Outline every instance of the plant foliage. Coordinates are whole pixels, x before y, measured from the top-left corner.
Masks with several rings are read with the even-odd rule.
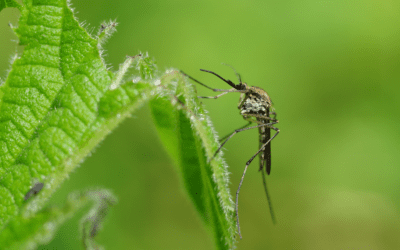
[[[25,46],[22,54],[16,55],[6,80],[0,87],[0,201],[0,249],[34,249],[37,245],[49,242],[58,226],[82,207],[94,200],[94,207],[82,221],[83,242],[87,250],[99,248],[93,240],[110,206],[116,203],[116,199],[108,190],[100,189],[79,192],[71,195],[63,207],[51,207],[45,203],[59,186],[89,153],[123,120],[149,100],[158,132],[178,167],[185,190],[212,236],[217,249],[231,249],[234,245],[233,203],[227,187],[228,179],[227,166],[220,157],[208,162],[218,146],[211,124],[187,80],[176,70],[168,71],[159,78],[154,61],[145,54],[127,58],[116,73],[108,70],[101,56],[101,43],[115,30],[116,22],[110,22],[101,26],[97,37],[92,37],[76,20],[66,0],[24,0],[22,5],[10,0],[0,0],[0,11],[6,7],[17,7],[21,13],[18,27],[13,28],[19,39],[19,45]],[[133,64],[139,74],[128,82],[126,75]]]

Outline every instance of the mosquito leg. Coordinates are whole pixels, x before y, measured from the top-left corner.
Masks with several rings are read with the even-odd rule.
[[[216,96],[198,96],[198,98],[216,99],[219,98],[219,97],[231,92],[241,92],[243,91],[239,91],[234,89],[228,90],[219,89],[215,89],[213,90],[217,92],[221,92],[225,91],[225,92],[220,94]]]
[[[243,131],[256,128],[267,126],[268,126],[272,123],[265,123],[267,124],[263,124],[251,127],[243,128],[235,130],[220,146],[217,150],[214,155],[211,159],[212,160],[218,153],[227,141],[230,139],[236,134]]]
[[[188,75],[182,71],[179,71],[184,75],[188,77],[188,78],[205,87],[215,92],[239,92],[235,89],[228,90],[224,89],[215,89],[208,86],[204,84],[199,81]]]
[[[268,191],[265,174],[264,171],[260,171],[262,172],[262,176],[264,188],[268,204],[270,212],[270,214],[273,224],[277,224],[275,214],[273,208],[272,201]],[[274,129],[277,133],[261,147],[262,149],[279,133],[279,129],[276,128],[272,126],[270,128]]]
[[[249,120],[248,124],[247,124],[240,128],[238,129],[242,129],[247,127],[251,124],[253,123],[250,121]],[[219,139],[219,142],[224,141],[230,134],[227,135]]]
[[[180,71],[181,73],[186,76],[190,79],[205,87],[214,91],[214,89],[204,84],[190,76],[185,73],[181,70]]]
[[[277,122],[273,122],[271,123],[263,124],[263,125],[267,125],[268,128],[273,129],[276,131],[276,132],[273,137],[268,140],[257,152],[257,153],[250,158],[246,164],[239,186],[236,193],[236,202],[235,206],[236,212],[237,222],[237,226],[240,239],[242,239],[240,228],[239,218],[238,207],[238,202],[239,194],[244,178],[245,175],[248,167],[254,159],[264,148],[267,144],[279,134],[279,129],[272,126],[272,125],[277,124]],[[260,125],[256,127],[261,127],[262,125]],[[246,128],[249,129],[251,128]]]
[[[225,92],[223,93],[222,93],[216,96],[197,96],[197,98],[212,99],[216,99],[230,92]]]
[[[247,92],[246,90],[242,90],[230,89],[229,90],[225,89],[214,89],[204,84],[199,81],[188,75],[182,71],[179,71],[190,79],[207,88],[215,92],[225,92],[216,96],[198,96],[198,98],[215,99],[219,98],[219,97],[231,92],[238,92],[243,93]],[[224,81],[226,81],[225,78]],[[230,82],[229,79],[228,81]],[[230,85],[232,86],[231,84]]]
[[[236,201],[235,205],[236,215],[237,223],[238,233],[241,240],[242,238],[240,228],[239,218],[238,207],[238,201],[240,189],[244,179],[244,177],[246,173],[248,167],[251,162],[254,158],[251,158],[246,164],[241,180],[239,184],[239,187],[237,191],[236,192]]]
[[[226,93],[233,92],[237,92],[244,93],[247,91],[245,90],[228,89],[210,89],[213,90],[215,92],[228,92]]]
[[[275,213],[274,212],[272,203],[271,198],[268,191],[267,187],[266,178],[264,171],[260,171],[262,172],[262,176],[264,187],[264,191],[265,189],[266,196],[268,203],[271,217],[273,224],[274,224],[278,223],[276,221]]]
[[[279,134],[280,130],[278,128],[271,126],[278,123],[276,122],[270,122],[272,123],[268,123],[264,125],[268,125],[267,127],[276,131],[276,133],[264,144],[263,145],[259,150],[251,159],[252,160],[263,150],[268,143],[269,143]]]
[[[273,111],[268,114],[270,114],[274,116],[273,119],[276,120],[277,120],[276,117],[277,117],[277,113]]]
[[[278,123],[278,120],[274,118],[269,117],[265,115],[251,114],[246,114],[245,116],[244,114],[244,119],[247,120],[247,118],[252,117],[258,118],[260,119],[269,120],[270,122],[274,122],[274,124]],[[258,124],[262,124],[256,121],[254,122],[257,122]]]

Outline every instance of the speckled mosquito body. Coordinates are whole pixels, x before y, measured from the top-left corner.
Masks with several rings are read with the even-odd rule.
[[[33,196],[34,196],[39,192],[41,191],[44,185],[44,184],[39,182],[35,184],[34,185],[28,192],[25,196],[24,199],[25,201],[29,199]]]
[[[236,194],[236,201],[235,205],[238,233],[241,239],[242,238],[240,229],[238,209],[238,203],[239,193],[248,167],[258,154],[260,158],[260,165],[259,169],[262,173],[263,182],[269,206],[271,217],[274,224],[276,223],[275,217],[270,197],[267,188],[265,176],[263,170],[265,164],[266,173],[269,175],[271,171],[271,140],[275,138],[279,133],[279,129],[273,126],[279,122],[276,118],[276,113],[273,111],[272,102],[267,92],[260,88],[253,86],[249,86],[245,83],[241,81],[240,75],[235,71],[239,81],[239,84],[235,84],[231,81],[223,78],[217,74],[211,71],[200,69],[202,71],[210,73],[216,76],[234,88],[229,90],[223,89],[214,89],[187,75],[190,79],[207,88],[215,92],[224,92],[215,96],[199,96],[199,98],[209,98],[216,99],[230,92],[239,92],[241,94],[238,106],[240,113],[247,122],[249,123],[244,126],[236,130],[231,134],[221,139],[222,143],[215,153],[213,159],[229,139],[230,139],[236,134],[243,131],[258,128],[259,132],[259,150],[247,162],[238,188]],[[275,130],[276,132],[271,138],[271,129]],[[248,127],[251,123],[256,123],[257,126]]]

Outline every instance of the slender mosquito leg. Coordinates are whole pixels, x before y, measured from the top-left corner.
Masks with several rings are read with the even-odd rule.
[[[276,117],[277,117],[277,113],[276,113],[272,111],[272,112],[269,113],[275,117],[272,119],[277,120]]]
[[[274,225],[275,224],[277,223],[273,207],[271,197],[268,191],[266,180],[266,177],[264,171],[261,171],[262,175],[263,183],[266,196],[270,212],[271,219]],[[274,136],[274,137],[279,133],[279,129],[272,127],[272,129],[273,129],[277,132]],[[262,148],[266,146],[268,142],[266,144],[261,147]],[[271,140],[273,139],[272,137]]]
[[[214,89],[204,84],[190,76],[185,73],[181,70],[180,72],[184,75],[188,77],[190,79],[205,87],[214,91],[215,91]]]
[[[253,117],[258,118],[265,120],[269,120],[270,122],[274,122],[278,123],[278,120],[274,118],[269,117],[265,115],[264,115],[248,114],[243,116],[245,120],[249,120],[247,118]],[[239,108],[240,110],[240,105]]]
[[[198,96],[198,98],[202,98],[215,99],[219,98],[219,97],[224,95],[228,93],[234,92],[238,92],[243,93],[246,91],[244,90],[240,90],[232,89],[228,90],[222,89],[213,89],[213,91],[218,92],[225,92],[216,96]]]
[[[204,84],[199,81],[188,75],[182,71],[179,71],[190,79],[203,86],[215,92],[240,92],[235,89],[228,90],[224,89],[215,89],[208,86]]]
[[[211,89],[215,92],[228,92],[226,93],[232,92],[236,92],[245,93],[246,91],[247,90],[243,90],[229,89]]]
[[[220,146],[217,150],[212,158],[213,159],[218,153],[227,141],[230,139],[236,134],[243,131],[252,129],[262,127],[269,126],[272,124],[270,123],[265,123],[267,124],[263,124],[251,127],[244,128],[235,130]]]
[[[215,92],[225,92],[216,96],[198,96],[198,98],[216,99],[228,93],[233,92],[238,92],[243,93],[247,92],[246,90],[228,89],[230,90],[224,89],[215,89],[208,86],[204,84],[199,81],[188,75],[182,71],[179,71],[190,79],[207,88]],[[227,80],[224,79],[225,82],[227,82],[229,81],[229,84],[235,86],[230,80]]]
[[[247,162],[242,176],[241,181],[240,181],[238,190],[236,192],[236,201],[235,205],[236,213],[237,224],[238,232],[240,239],[242,239],[241,233],[239,220],[238,207],[238,201],[240,189],[246,172],[247,170],[247,168],[250,163],[248,162]]]
[[[229,136],[230,136],[231,133],[227,134],[229,135],[224,136],[224,137],[219,139],[219,142],[223,141]],[[245,126],[238,128],[241,129],[246,128],[247,127],[251,124],[253,123],[249,121],[248,124],[244,125]]]
[[[276,132],[273,137],[268,140],[257,152],[257,153],[250,158],[246,164],[239,186],[236,193],[236,202],[235,206],[236,212],[237,222],[237,226],[240,239],[242,239],[240,228],[239,218],[238,207],[238,202],[239,194],[244,178],[245,175],[248,167],[257,155],[264,149],[267,144],[279,134],[279,129],[276,128],[271,125],[277,124],[277,122],[271,122],[273,123],[268,123],[263,125],[267,125],[268,128],[273,129],[276,131]]]
[[[199,98],[212,99],[216,99],[230,92],[225,92],[216,96],[196,96]]]
[[[271,198],[268,191],[267,186],[266,179],[264,171],[260,171],[262,172],[262,176],[264,187],[264,191],[265,189],[266,196],[268,203],[271,217],[273,224],[277,224],[275,214],[273,208]]]

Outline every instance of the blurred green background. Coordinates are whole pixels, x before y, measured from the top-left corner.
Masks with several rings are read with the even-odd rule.
[[[228,88],[226,84],[213,76],[199,71],[200,68],[214,71],[226,78],[237,81],[231,69],[220,64],[225,63],[233,65],[246,83],[264,88],[274,101],[281,132],[272,144],[272,171],[268,180],[278,222],[276,226],[272,225],[257,163],[251,165],[242,187],[239,205],[243,238],[238,244],[238,249],[400,249],[399,190],[400,135],[398,125],[400,121],[400,2],[395,0],[283,1],[86,1],[73,0],[72,4],[80,21],[85,21],[94,35],[102,21],[116,18],[119,23],[118,30],[105,46],[107,62],[116,70],[126,56],[148,51],[158,62],[160,72],[172,67],[183,70],[198,80],[217,88]],[[98,236],[98,241],[109,249],[213,249],[213,243],[180,187],[180,182],[171,161],[157,136],[148,107],[144,107],[116,129],[70,177],[52,199],[53,203],[62,203],[71,191],[97,186],[112,189],[120,200],[112,210],[103,230]],[[232,195],[236,191],[245,163],[258,150],[257,130],[237,134],[225,147],[225,155],[230,168]],[[236,107],[240,94],[234,93],[215,100],[203,100],[218,132],[222,137],[245,123]],[[16,49],[16,37],[7,25],[9,21],[16,25],[19,12],[15,9],[6,9],[0,13],[0,75],[4,79],[12,56]],[[60,228],[52,243],[39,249],[79,249],[78,221],[83,212]],[[214,95],[211,91],[197,85],[199,95]]]

